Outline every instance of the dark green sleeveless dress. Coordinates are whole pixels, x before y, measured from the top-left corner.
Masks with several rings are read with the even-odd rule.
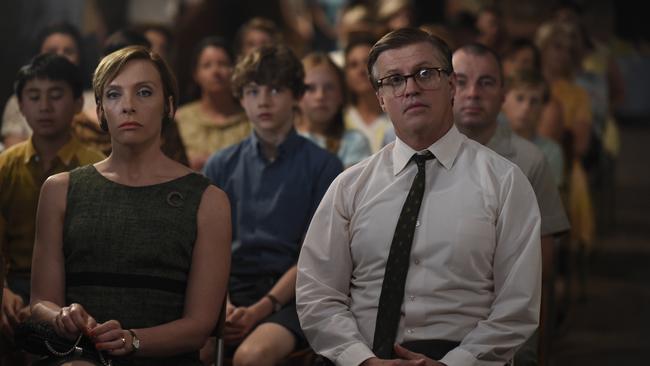
[[[80,303],[99,323],[114,319],[119,321],[124,329],[147,328],[176,320],[182,317],[193,248],[197,234],[197,213],[203,192],[210,183],[204,176],[194,173],[161,184],[139,187],[126,186],[110,181],[91,165],[71,170],[63,235],[63,245],[66,279],[66,303]],[[128,358],[113,361],[118,365],[201,365],[197,352],[162,359]]]

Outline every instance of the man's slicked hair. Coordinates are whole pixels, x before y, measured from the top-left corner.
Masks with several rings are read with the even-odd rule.
[[[484,57],[486,56],[490,56],[494,59],[497,64],[498,68],[500,83],[501,87],[505,84],[503,68],[501,58],[496,51],[491,48],[484,45],[480,43],[474,42],[463,46],[457,49],[456,52],[462,51],[472,55]]]
[[[450,49],[446,42],[440,38],[417,28],[402,28],[391,32],[382,37],[371,49],[368,60],[367,68],[369,79],[376,91],[378,88],[377,82],[372,72],[375,64],[379,56],[384,52],[388,50],[400,48],[414,44],[423,43],[427,43],[431,45],[438,54],[437,56],[441,62],[441,68],[453,74],[452,58],[452,54]]]

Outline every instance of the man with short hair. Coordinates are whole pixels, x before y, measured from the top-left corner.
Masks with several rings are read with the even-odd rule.
[[[64,57],[52,54],[43,54],[34,58],[31,63],[20,68],[15,85],[20,111],[33,131],[31,138],[15,145],[0,154],[0,246],[8,266],[3,288],[3,298],[0,327],[5,338],[12,339],[14,326],[28,313],[30,289],[30,275],[37,205],[41,186],[49,176],[101,160],[105,157],[99,152],[85,147],[70,133],[73,116],[81,111],[83,105],[82,82],[79,69]]]
[[[504,81],[501,63],[497,53],[485,46],[477,43],[465,45],[454,52],[452,62],[457,78],[454,111],[455,123],[459,130],[470,138],[488,147],[517,165],[527,177],[535,192],[541,215],[541,235],[543,266],[543,274],[542,301],[547,300],[551,283],[551,275],[553,271],[553,254],[554,244],[553,237],[566,232],[570,226],[550,167],[542,152],[532,143],[513,133],[508,124],[498,123],[497,119],[505,97]],[[536,348],[537,340],[535,336],[524,350],[528,350],[527,357],[523,352],[516,360],[515,364],[536,364]],[[542,324],[544,324],[546,307],[542,306]]]
[[[240,101],[253,126],[253,131],[247,139],[215,154],[209,159],[204,168],[205,175],[227,193],[231,203],[233,227],[232,260],[224,339],[234,349],[233,365],[275,365],[295,349],[303,348],[307,345],[297,317],[294,298],[295,294],[296,263],[301,243],[311,218],[329,184],[342,171],[342,165],[338,158],[297,134],[293,127],[294,112],[304,91],[304,73],[301,61],[285,46],[261,47],[247,55],[236,65],[232,82],[234,94]]]
[[[504,365],[534,331],[538,324],[541,274],[539,212],[532,189],[526,178],[516,166],[499,155],[462,135],[453,124],[452,108],[456,85],[450,50],[443,41],[420,30],[405,28],[389,33],[374,45],[369,56],[368,71],[381,106],[391,119],[397,136],[396,140],[371,157],[344,171],[330,186],[313,218],[298,260],[297,305],[302,327],[314,350],[338,365]]]

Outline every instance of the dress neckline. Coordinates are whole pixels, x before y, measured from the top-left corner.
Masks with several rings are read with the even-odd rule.
[[[93,173],[99,176],[103,180],[113,185],[131,189],[141,189],[154,187],[167,185],[181,180],[194,175],[198,175],[198,173],[193,172],[162,182],[148,185],[136,186],[128,185],[117,182],[112,180],[108,178],[98,171],[94,164],[91,164],[90,166]]]

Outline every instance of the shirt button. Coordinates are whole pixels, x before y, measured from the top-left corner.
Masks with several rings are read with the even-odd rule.
[[[412,296],[409,296],[410,301],[414,301],[415,300],[415,296],[411,295]]]
[[[420,226],[420,222],[418,219],[416,222],[416,225],[414,226],[419,227]]]
[[[414,330],[412,329],[408,329],[407,332],[409,334],[413,334]]]
[[[420,264],[420,260],[419,259],[415,259],[414,262],[415,265],[419,265]]]

